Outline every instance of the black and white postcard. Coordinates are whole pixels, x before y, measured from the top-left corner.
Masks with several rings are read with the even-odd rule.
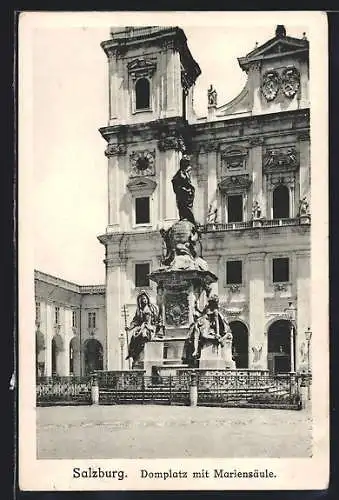
[[[271,12],[78,12],[23,12],[19,18],[18,62],[19,150],[18,154],[19,298],[19,371],[12,377],[19,390],[19,485],[22,490],[222,490],[326,489],[329,478],[328,186],[327,19],[323,12]]]

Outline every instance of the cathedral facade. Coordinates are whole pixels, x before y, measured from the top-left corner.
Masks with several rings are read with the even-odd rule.
[[[205,117],[196,116],[193,105],[194,87],[201,70],[189,50],[183,29],[175,27],[128,27],[112,30],[110,39],[101,43],[108,60],[109,82],[109,121],[99,132],[108,143],[105,152],[108,162],[108,226],[98,240],[105,246],[106,286],[88,296],[80,288],[68,291],[76,309],[99,307],[102,327],[95,331],[87,326],[82,329],[86,336],[78,339],[78,361],[73,373],[80,374],[88,369],[88,355],[85,348],[90,339],[100,341],[102,367],[111,370],[129,368],[125,358],[128,340],[124,332],[135,311],[136,299],[141,290],[146,290],[155,303],[157,286],[147,276],[160,265],[164,250],[160,230],[168,228],[179,218],[171,181],[183,155],[190,155],[195,196],[193,211],[201,233],[201,250],[210,270],[219,278],[212,291],[219,295],[221,309],[228,319],[233,335],[234,360],[238,368],[262,367],[273,372],[297,371],[305,367],[305,344],[310,323],[310,151],[309,44],[305,36],[298,38],[289,37],[284,26],[279,25],[270,40],[237,60],[248,81],[238,96],[229,103],[218,103],[217,91],[211,86],[207,92],[207,112]],[[164,358],[173,363],[180,363],[182,352],[164,343]],[[63,339],[64,359],[69,359],[71,336]],[[180,325],[182,304],[178,300],[176,323]],[[72,313],[67,313],[68,331],[72,333]],[[40,356],[52,358],[45,348]],[[47,312],[45,316],[54,324],[51,314]],[[51,367],[44,371],[49,375],[53,371]]]

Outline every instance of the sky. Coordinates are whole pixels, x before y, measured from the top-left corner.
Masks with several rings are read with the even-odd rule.
[[[34,29],[32,40],[32,103],[34,210],[34,265],[35,269],[81,284],[105,283],[104,246],[99,243],[97,236],[104,233],[107,223],[107,160],[104,155],[105,141],[97,130],[108,123],[108,76],[106,56],[100,46],[100,42],[109,38],[109,26],[87,27],[85,23],[83,27],[48,27],[40,26]],[[192,55],[200,65],[202,72],[196,83],[194,100],[196,113],[200,116],[205,116],[207,111],[207,89],[212,83],[218,93],[218,105],[224,104],[238,95],[245,84],[246,76],[239,67],[237,60],[255,48],[256,41],[260,45],[274,36],[276,25],[281,23],[281,13],[268,25],[261,25],[259,16],[252,26],[205,27],[188,25],[185,17],[175,23],[184,29]],[[301,38],[306,26],[286,25],[287,34]]]

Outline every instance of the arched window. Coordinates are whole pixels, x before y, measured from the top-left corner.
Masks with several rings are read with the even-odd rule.
[[[85,344],[84,357],[85,355],[85,370],[86,374],[90,374],[92,372],[96,370],[103,370],[103,349],[102,345],[98,340],[91,338]]]
[[[291,371],[291,323],[286,320],[277,320],[268,328],[268,367],[272,373],[282,373]],[[295,336],[294,341],[295,343]]]
[[[287,186],[281,184],[275,188],[273,192],[273,218],[275,219],[290,218],[290,203],[289,190]]]
[[[248,368],[248,331],[246,325],[240,321],[233,321],[229,323],[233,337],[233,357],[236,364],[236,368]]]
[[[135,85],[136,110],[149,109],[150,107],[150,83],[148,79],[144,78],[139,78],[141,79],[138,79]]]

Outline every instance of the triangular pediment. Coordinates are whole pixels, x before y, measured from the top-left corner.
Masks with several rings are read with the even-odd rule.
[[[128,69],[129,71],[133,71],[139,69],[151,69],[155,67],[155,62],[149,59],[143,58],[145,57],[141,57],[133,60],[129,63],[128,64]]]
[[[309,42],[305,39],[300,39],[286,36],[284,37],[276,36],[260,46],[256,48],[244,57],[238,58],[239,65],[243,70],[247,71],[250,64],[261,61],[265,59],[271,59],[289,54],[294,55],[303,53],[307,54],[309,47]]]
[[[146,178],[136,178],[130,179],[130,180],[127,185],[127,188],[132,192],[137,192],[152,193],[155,189],[157,185],[158,184],[154,181],[150,179],[145,177]]]

